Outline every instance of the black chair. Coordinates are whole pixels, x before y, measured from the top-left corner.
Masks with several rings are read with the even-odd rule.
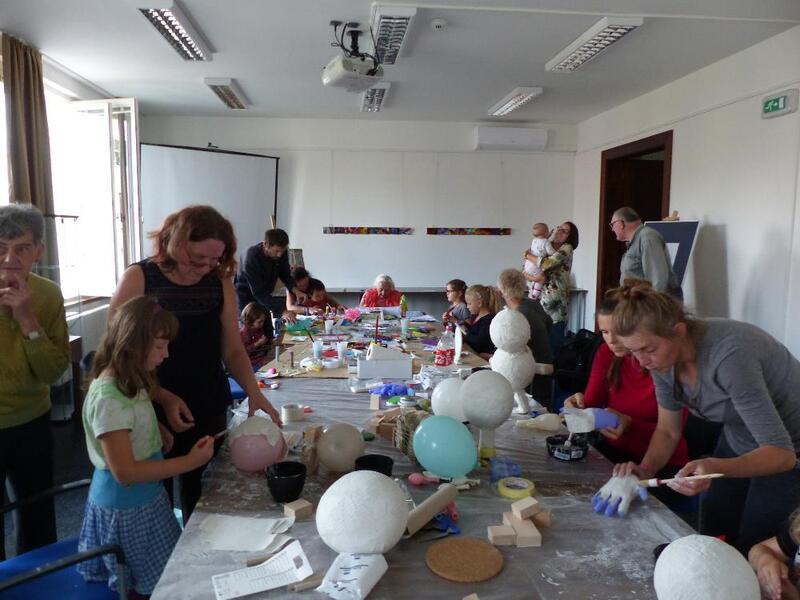
[[[108,544],[82,552],[77,550],[78,538],[69,538],[0,562],[0,597],[6,600],[100,600],[127,599],[128,588],[124,554],[119,546]],[[110,590],[106,582],[86,582],[74,568],[68,568],[86,560],[106,554],[114,554],[117,562],[117,593]],[[59,485],[24,499],[9,504],[0,508],[0,519],[9,512],[49,497],[88,486],[92,481],[86,479]]]

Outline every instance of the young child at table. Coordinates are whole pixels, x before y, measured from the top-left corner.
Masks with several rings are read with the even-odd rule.
[[[800,551],[798,547],[800,540],[800,510],[796,510],[787,521],[788,525],[777,536],[770,538],[755,545],[750,549],[748,557],[750,563],[755,571],[764,597],[770,600],[791,599],[800,599],[800,592],[795,586],[797,574],[796,570],[800,563]]]
[[[84,551],[106,544],[119,544],[127,560],[128,582],[135,593],[145,596],[151,594],[180,535],[180,530],[161,480],[193,470],[207,463],[213,456],[214,440],[210,435],[202,437],[186,455],[166,460],[162,457],[162,446],[168,451],[173,437],[165,430],[160,430],[149,394],[156,387],[155,370],[168,355],[168,344],[177,334],[178,320],[150,297],[137,297],[122,305],[115,314],[94,358],[92,381],[83,408],[83,422],[89,458],[95,467],[78,544],[79,550]],[[106,555],[81,562],[76,568],[87,581],[107,581],[111,590],[116,588],[116,561],[113,556]]]
[[[502,307],[502,300],[499,292],[495,287],[479,285],[472,285],[465,291],[465,300],[472,316],[472,322],[468,326],[462,325],[461,327],[464,334],[464,342],[483,358],[487,358],[495,352],[496,348],[491,338],[489,329],[491,322],[495,315]]]
[[[309,282],[307,291],[309,295],[306,301],[305,305],[308,309],[310,314],[322,314],[328,311],[334,311],[343,307],[336,300],[327,294],[325,287],[322,281],[313,277]]]
[[[454,323],[459,325],[471,319],[471,315],[465,300],[465,294],[467,287],[466,283],[462,280],[458,279],[452,279],[446,283],[446,297],[450,305],[442,317],[443,323]]]
[[[539,275],[542,271],[541,266],[544,259],[556,252],[549,238],[550,234],[548,227],[545,223],[540,222],[533,225],[532,231],[533,237],[530,248],[524,252],[525,259],[523,271],[530,275]],[[540,299],[543,283],[538,283],[530,282],[529,289],[529,298],[534,299]]]
[[[268,361],[269,341],[264,332],[264,327],[267,317],[267,312],[261,305],[256,302],[251,302],[246,305],[242,311],[241,316],[242,325],[240,329],[240,335],[254,371],[257,370]]]

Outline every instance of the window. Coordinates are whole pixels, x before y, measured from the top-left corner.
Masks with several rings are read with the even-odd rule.
[[[76,101],[59,86],[45,81],[45,96],[49,128],[54,205],[54,214],[46,217],[46,227],[55,227],[59,259],[58,272],[62,292],[66,300],[77,300],[89,296],[111,296],[125,266],[142,255],[138,193],[138,148],[135,99]],[[7,163],[6,130],[3,98],[0,94],[0,185],[6,192],[0,194],[0,205],[9,203]]]

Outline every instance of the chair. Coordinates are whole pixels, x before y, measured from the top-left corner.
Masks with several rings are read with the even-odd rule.
[[[116,599],[126,600],[128,588],[125,570],[125,559],[120,546],[109,544],[78,553],[78,538],[70,538],[25,553],[0,563],[0,596],[5,600],[106,600]],[[106,554],[114,554],[117,562],[118,592],[110,590],[106,582],[86,582],[73,566],[86,560]],[[9,512],[48,497],[88,486],[91,480],[85,479],[54,487],[0,508],[0,518]]]
[[[246,396],[246,393],[242,387],[232,378],[228,376],[228,380],[231,393],[232,400],[237,401],[243,400]]]

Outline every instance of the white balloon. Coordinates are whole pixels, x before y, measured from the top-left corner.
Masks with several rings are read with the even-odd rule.
[[[457,377],[452,377],[439,382],[433,390],[431,397],[431,406],[434,414],[438,416],[449,416],[461,422],[467,421],[461,404],[460,391],[464,381]]]
[[[506,378],[498,373],[488,370],[480,370],[467,378],[461,387],[460,396],[464,414],[469,421],[480,429],[494,429],[498,427],[510,416],[514,401],[513,389]]]
[[[534,377],[536,363],[530,349],[526,346],[523,351],[513,353],[500,349],[496,350],[489,362],[492,370],[504,376],[510,383],[514,391],[525,389],[530,384]]]
[[[395,546],[403,534],[408,520],[408,505],[398,486],[388,477],[380,473],[365,470],[348,473],[336,481],[321,497],[316,514],[316,523],[319,534],[324,543],[338,553],[383,554]]]
[[[716,538],[702,535],[689,535],[672,542],[666,547],[657,560],[654,572],[654,587],[659,600],[757,600],[761,597],[757,578],[747,561],[735,548]]]
[[[343,423],[334,423],[324,428],[317,442],[317,454],[320,462],[330,470],[337,472],[344,472],[353,471],[355,459],[364,453],[365,443],[361,434],[357,428],[349,424]]]
[[[497,348],[510,352],[521,352],[526,346],[531,336],[530,325],[524,315],[516,310],[506,308],[495,315],[490,324],[490,337]]]

